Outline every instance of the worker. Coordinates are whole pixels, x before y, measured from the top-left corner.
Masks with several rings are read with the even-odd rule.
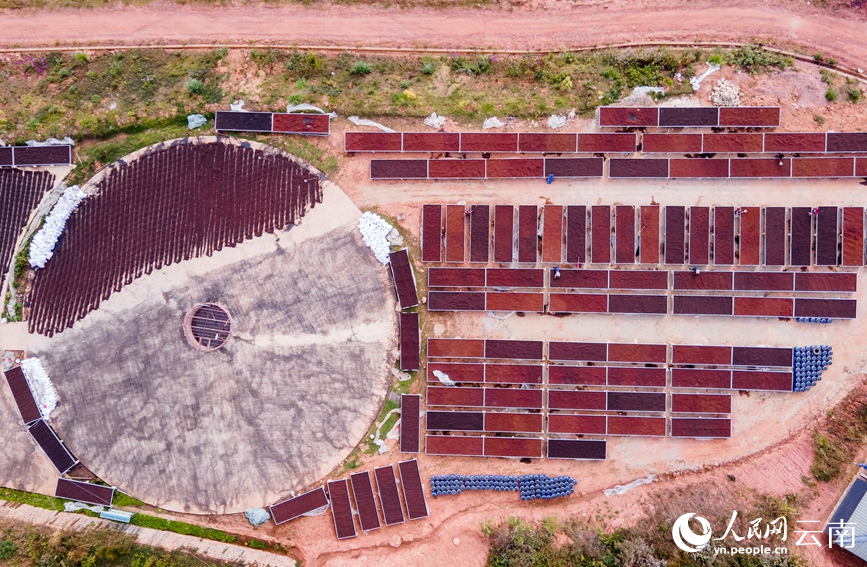
[[[560,277],[560,268],[555,266],[553,269],[553,274],[555,279],[559,279]]]

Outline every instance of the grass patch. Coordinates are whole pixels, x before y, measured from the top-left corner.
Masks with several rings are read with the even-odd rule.
[[[0,119],[0,131],[7,142],[22,143],[25,139],[70,136],[77,138],[101,139],[120,133],[132,133],[154,128],[193,112],[208,112],[224,103],[224,94],[220,86],[227,78],[216,70],[227,53],[226,49],[189,52],[132,49],[125,51],[92,54],[56,52],[13,55],[0,65],[0,72],[4,77],[4,88],[0,100],[5,112]]]
[[[378,445],[374,443],[370,436],[375,433],[377,429],[384,419],[386,414],[395,409],[399,408],[399,404],[393,401],[387,397],[382,409],[369,433],[365,438],[365,442],[367,446],[363,453],[369,455],[373,455],[377,453],[379,449]],[[380,429],[380,438],[384,440],[386,435],[396,423],[399,418],[399,411],[390,417],[385,422]],[[389,394],[393,389],[389,388]]]
[[[234,535],[218,530],[158,517],[138,513],[133,515],[131,520],[131,524],[163,531],[168,531],[184,535],[190,535],[207,539],[228,543],[232,543],[237,539]]]
[[[0,487],[0,499],[12,502],[16,502],[40,508],[56,511],[63,511],[64,507],[64,500],[45,495],[15,490],[13,489]]]
[[[288,136],[276,136],[272,137],[260,136],[245,136],[246,138],[255,140],[278,148],[298,157],[304,161],[315,167],[327,175],[332,175],[338,171],[338,165],[336,157],[325,150],[316,145],[308,139],[302,137]]]
[[[124,493],[116,490],[114,496],[112,504],[116,507],[140,507],[144,505],[143,502]]]
[[[755,46],[730,52],[663,48],[614,50],[546,55],[370,56],[361,61],[349,53],[325,54],[307,51],[270,49],[244,50],[227,63],[227,49],[177,51],[136,49],[92,54],[56,52],[12,55],[0,65],[5,87],[0,95],[0,138],[18,144],[28,139],[69,136],[81,140],[107,140],[119,134],[135,134],[183,125],[186,115],[195,112],[209,116],[232,100],[244,98],[254,110],[283,110],[285,105],[304,102],[335,109],[341,115],[424,117],[434,110],[450,117],[479,119],[493,115],[535,119],[574,109],[589,117],[598,105],[617,101],[638,85],[665,86],[668,96],[692,92],[688,83],[697,65],[714,56],[754,72],[786,66],[786,61]],[[257,84],[238,83],[236,75],[261,75]]]
[[[340,476],[354,470],[358,469],[362,463],[360,462],[361,452],[360,448],[356,447],[349,456],[345,460],[341,472],[338,473],[338,476]]]

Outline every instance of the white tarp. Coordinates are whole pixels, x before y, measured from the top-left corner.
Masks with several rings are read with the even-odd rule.
[[[700,90],[699,89],[703,80],[713,73],[720,70],[720,65],[712,63],[708,63],[708,68],[703,74],[698,77],[693,76],[690,80],[690,83],[694,91]]]
[[[358,126],[368,126],[376,128],[384,132],[391,133],[396,132],[394,130],[374,121],[367,119],[362,119],[357,116],[349,116],[347,119],[354,124]]]
[[[58,400],[57,393],[52,383],[39,358],[35,357],[31,357],[22,360],[21,365],[30,387],[41,413],[44,418],[48,419],[50,414],[56,407]]]
[[[496,128],[504,126],[503,122],[496,117],[491,117],[486,119],[483,123],[483,129],[487,129]]]
[[[444,386],[452,387],[456,385],[454,381],[450,379],[449,375],[439,370],[434,370],[433,374]]]
[[[553,129],[558,129],[564,127],[567,123],[567,117],[563,115],[551,115],[548,120],[548,126]]]
[[[57,146],[60,145],[69,145],[74,146],[74,141],[69,137],[65,137],[61,140],[56,138],[49,138],[46,140],[41,142],[34,140],[28,140],[24,143],[28,146],[35,147]]]
[[[391,251],[391,246],[388,240],[388,236],[393,227],[378,215],[369,211],[362,214],[358,222],[358,228],[362,235],[365,245],[372,250],[376,258],[381,264],[389,264],[389,255]]]
[[[424,124],[435,129],[439,129],[443,127],[447,120],[447,118],[443,116],[439,115],[434,111],[431,115],[424,119]]]
[[[188,124],[188,129],[192,130],[193,129],[203,126],[207,123],[207,119],[203,115],[199,114],[192,114],[187,116]]]
[[[652,483],[655,477],[655,474],[651,474],[646,477],[638,479],[626,485],[618,485],[610,489],[604,489],[603,492],[606,496],[621,495],[636,487],[643,485]]]
[[[31,267],[38,268],[43,268],[52,255],[55,247],[64,229],[70,215],[87,196],[76,184],[66,189],[47,217],[41,229],[34,236],[29,247],[29,262]]]
[[[98,505],[88,505],[84,503],[78,502],[64,502],[64,512],[76,512],[82,510],[88,510],[95,513],[101,513],[106,509],[102,506]]]
[[[250,508],[244,511],[245,516],[250,523],[254,526],[258,526],[269,521],[271,517],[268,511],[263,508]]]
[[[296,105],[288,105],[286,112],[291,113],[308,111],[312,111],[327,115],[332,119],[336,119],[339,115],[333,111],[329,113],[322,109],[311,104],[307,103],[301,103]]]

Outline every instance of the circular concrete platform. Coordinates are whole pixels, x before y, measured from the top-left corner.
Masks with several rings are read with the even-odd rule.
[[[161,268],[126,285],[73,327],[50,338],[31,334],[29,354],[41,357],[58,390],[61,402],[51,421],[71,451],[99,477],[145,502],[168,509],[196,513],[230,513],[273,503],[314,482],[339,465],[367,432],[384,400],[390,378],[396,330],[395,306],[385,266],[378,264],[354,227],[360,213],[338,187],[325,181],[322,200],[292,229],[264,235],[204,257]],[[196,349],[184,339],[183,319],[197,304],[218,303],[232,313],[232,336],[222,348],[208,352]]]

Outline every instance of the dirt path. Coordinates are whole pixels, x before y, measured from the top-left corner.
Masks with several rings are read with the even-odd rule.
[[[146,44],[166,42],[207,42],[230,43],[270,42],[281,44],[442,48],[475,48],[509,50],[572,48],[627,42],[654,41],[734,41],[761,40],[783,46],[801,45],[809,53],[820,52],[853,67],[865,67],[867,24],[867,11],[823,12],[805,3],[761,1],[727,3],[723,6],[709,0],[615,1],[594,5],[588,2],[564,3],[542,0],[538,7],[519,9],[405,9],[368,6],[337,6],[326,4],[276,6],[260,4],[213,7],[155,3],[142,7],[122,6],[101,10],[3,11],[4,31],[0,43],[4,47],[49,45]]]

